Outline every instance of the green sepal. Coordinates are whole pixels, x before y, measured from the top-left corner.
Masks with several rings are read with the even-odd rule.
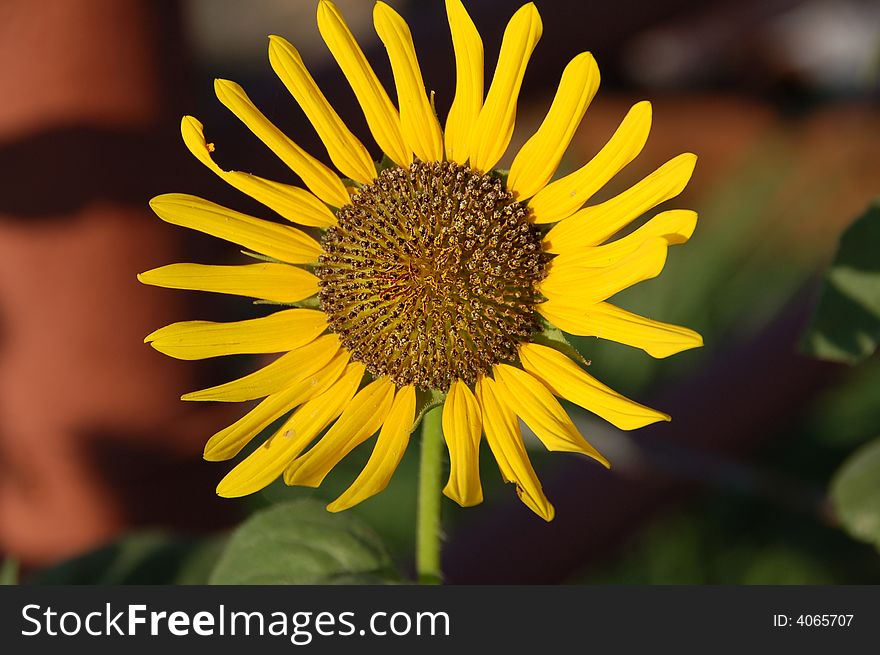
[[[510,173],[509,169],[492,169],[489,173],[490,176],[499,179],[504,185],[506,189],[507,186],[507,181]]]
[[[244,255],[251,258],[261,261],[269,263],[287,264],[287,263],[272,257],[265,255],[246,250],[239,251]]]
[[[440,119],[436,106],[435,101],[435,96],[436,94],[434,90],[429,91],[429,102],[432,112],[434,116],[437,120],[439,125]]]
[[[314,270],[318,264],[314,263],[292,264],[288,262],[282,261],[271,257],[245,250],[239,251],[246,256],[268,263],[275,263],[304,269],[310,272],[314,272]]]
[[[428,391],[417,390],[417,404],[420,408],[414,421],[410,432],[413,433],[417,430],[423,418],[427,412],[436,407],[440,406],[444,403],[447,393],[432,389]]]
[[[532,335],[532,341],[541,345],[553,348],[578,362],[584,366],[590,366],[591,361],[584,358],[580,353],[567,339],[562,331],[546,321],[542,321],[543,325],[543,331],[539,333]]]
[[[377,174],[387,169],[397,167],[397,164],[388,157],[388,155],[383,153],[383,157],[380,161],[376,162],[376,166]]]
[[[261,299],[257,299],[253,301],[253,304],[258,305],[271,305],[283,307],[290,307],[314,309],[320,309],[320,303],[316,295],[303,300],[294,302],[284,302]]]

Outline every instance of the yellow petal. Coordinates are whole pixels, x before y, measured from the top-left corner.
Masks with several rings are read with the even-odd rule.
[[[587,373],[568,357],[555,349],[535,343],[526,343],[518,348],[523,367],[542,382],[556,395],[564,398],[596,414],[622,430],[632,430],[660,421],[670,421],[668,415],[640,404],[627,398],[603,384]]]
[[[394,384],[387,378],[381,378],[371,383],[358,392],[342,413],[340,417],[318,442],[307,452],[295,460],[284,472],[285,484],[318,487],[332,468],[336,466],[345,456],[379,430],[389,412],[394,395]]]
[[[549,321],[565,332],[581,336],[595,336],[639,348],[656,358],[664,358],[682,351],[702,346],[704,342],[699,334],[690,329],[656,321],[637,315],[605,302],[592,305],[586,309],[573,307],[554,301],[549,301],[536,306],[537,310]]]
[[[517,494],[524,504],[546,521],[552,521],[556,512],[544,494],[542,487],[532,466],[522,440],[519,423],[515,414],[498,399],[494,381],[490,378],[484,377],[477,381],[476,392],[482,411],[484,429],[488,443],[505,481],[516,485]]]
[[[646,142],[651,126],[651,106],[649,102],[641,102],[633,106],[609,141],[592,160],[578,170],[550,184],[536,194],[529,203],[535,223],[546,223],[557,222],[570,216],[640,153]]]
[[[245,92],[238,84],[227,80],[217,79],[214,84],[216,97],[243,123],[280,159],[297,175],[302,179],[306,187],[320,199],[331,206],[339,207],[348,203],[349,195],[340,179],[331,169],[309,154],[287,136],[259,111]]]
[[[669,245],[685,243],[693,234],[697,221],[697,213],[690,210],[669,210],[658,214],[636,230],[624,237],[601,246],[591,246],[573,241],[558,244],[559,255],[552,260],[555,267],[577,266],[584,267],[600,267],[615,264],[633,252],[648,240],[659,237],[665,239]]]
[[[446,159],[464,165],[468,162],[472,130],[477,120],[482,106],[484,85],[484,55],[482,39],[474,24],[460,0],[446,0],[446,9],[452,37],[456,64],[456,86],[455,95],[447,116],[444,135]]]
[[[443,159],[443,145],[440,127],[437,118],[425,92],[425,88],[410,30],[401,16],[385,3],[377,2],[374,7],[374,26],[388,53],[394,77],[397,94],[402,134],[407,145],[421,161],[431,162]]]
[[[407,147],[402,133],[400,117],[397,110],[392,103],[335,5],[327,0],[321,0],[318,5],[317,16],[319,30],[324,40],[352,88],[362,109],[368,125],[378,145],[393,162],[402,167],[408,167],[412,160],[412,152]]]
[[[149,204],[158,217],[169,223],[199,231],[239,245],[245,248],[281,261],[296,264],[316,262],[321,252],[320,244],[304,232],[293,227],[274,223],[243,214],[194,196],[183,194],[163,194],[152,199]]]
[[[542,21],[534,3],[529,3],[518,10],[511,19],[504,33],[501,49],[493,78],[484,103],[470,138],[470,164],[474,168],[484,173],[495,166],[506,150],[513,133],[518,95],[529,59],[542,33]]]
[[[208,291],[249,297],[284,303],[290,303],[305,299],[317,293],[318,289],[318,279],[308,271],[287,264],[264,263],[236,266],[225,266],[182,263],[168,265],[148,271],[138,275],[138,280],[145,284],[168,288]]]
[[[338,336],[334,334],[325,334],[310,343],[286,353],[263,368],[241,378],[216,386],[182,395],[181,399],[188,401],[206,401],[239,402],[264,397],[275,393],[296,382],[315,375],[327,365],[340,349]]]
[[[291,382],[275,393],[271,394],[236,422],[213,435],[204,448],[204,459],[211,461],[219,461],[229,459],[238,454],[245,445],[273,422],[300,405],[318,396],[331,387],[339,379],[348,363],[349,355],[344,351],[338,353],[330,362],[313,374]]]
[[[602,301],[623,290],[645,280],[658,276],[665,265],[668,247],[667,241],[657,236],[641,244],[639,248],[618,262],[606,267],[583,267],[570,260],[559,265],[555,260],[551,261],[550,268],[547,276],[539,285],[540,291],[548,298],[572,306],[586,306]]]
[[[600,74],[594,58],[591,53],[582,53],[573,59],[564,70],[556,95],[540,128],[526,143],[518,153],[511,166],[506,187],[512,191],[518,201],[523,201],[533,196],[546,186],[556,171],[589,105],[599,88]]]
[[[626,191],[600,204],[582,209],[553,227],[543,240],[549,252],[556,253],[558,248],[575,241],[586,246],[602,243],[644,213],[681,193],[691,178],[696,161],[696,155],[685,153],[668,162]]]
[[[338,512],[349,508],[384,490],[400,462],[408,445],[415,416],[416,398],[415,389],[412,385],[398,389],[390,410],[381,430],[373,451],[366,465],[351,486],[334,501],[326,507],[330,512]]]
[[[450,476],[442,492],[463,507],[471,506],[481,503],[483,498],[479,474],[479,447],[482,424],[480,408],[475,396],[463,381],[457,379],[451,385],[443,407],[442,420],[442,427],[450,458]]]
[[[225,355],[275,353],[294,349],[312,341],[327,328],[326,314],[318,310],[296,308],[277,312],[266,317],[233,322],[188,321],[175,323],[156,330],[145,338],[145,342],[160,352],[177,359],[196,360]]]
[[[270,36],[269,57],[272,68],[295,99],[311,122],[323,142],[334,165],[346,176],[362,184],[370,184],[376,177],[375,165],[367,150],[343,122],[319,88],[305,66],[299,53],[289,42],[279,36]]]
[[[606,466],[610,467],[608,460],[583,438],[565,411],[547,388],[533,376],[523,370],[504,364],[498,364],[493,367],[499,397],[507,407],[518,415],[532,430],[549,451],[574,452],[585,454]]]
[[[343,376],[328,389],[318,396],[314,397],[299,408],[294,413],[277,432],[226,475],[217,487],[217,494],[223,497],[239,497],[253,493],[271,484],[317,435],[340,414],[356,392],[364,373],[363,364],[349,364]]]
[[[202,125],[197,119],[186,115],[182,120],[181,131],[186,146],[198,160],[227,183],[265,205],[286,219],[299,224],[320,227],[325,227],[335,224],[336,220],[332,212],[313,194],[303,189],[238,171],[223,171],[213,160],[211,156],[215,149],[213,144],[207,144]]]

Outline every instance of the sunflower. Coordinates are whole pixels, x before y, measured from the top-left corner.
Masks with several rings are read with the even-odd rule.
[[[340,512],[385,489],[424,411],[442,404],[442,430],[451,460],[445,494],[464,507],[482,502],[478,457],[483,433],[504,479],[515,485],[522,502],[547,521],[554,517],[523,444],[520,418],[549,450],[582,453],[608,467],[608,461],[581,436],[556,397],[567,399],[627,431],[670,417],[620,395],[590,375],[563,333],[611,339],[662,358],[702,344],[696,332],[633,314],[607,302],[615,293],[662,272],[669,246],[687,241],[696,226],[694,211],[664,210],[627,235],[609,241],[637,218],[681,192],[692,175],[696,156],[678,155],[627,190],[598,204],[585,203],[641,152],[650,130],[651,104],[635,104],[605,146],[584,166],[552,182],[562,157],[599,86],[599,71],[591,53],[578,54],[564,69],[557,92],[540,127],[514,157],[509,171],[493,170],[507,149],[513,133],[518,95],[529,59],[543,31],[535,5],[522,6],[507,24],[493,77],[484,95],[483,41],[460,0],[445,0],[457,71],[454,99],[442,128],[426,90],[409,28],[400,15],[381,1],[374,6],[374,25],[391,61],[397,101],[394,105],[334,4],[322,0],[317,9],[318,30],[352,89],[383,159],[377,164],[323,95],[294,47],[281,37],[270,36],[269,59],[274,71],[310,120],[338,173],[303,150],[258,110],[240,86],[224,79],[215,81],[216,97],[302,181],[302,187],[218,167],[200,121],[184,116],[181,133],[188,150],[217,176],[295,225],[256,218],[190,195],[168,194],[152,199],[151,206],[160,219],[237,244],[257,262],[236,266],[173,264],[140,274],[141,283],[245,296],[279,306],[269,316],[236,322],[187,321],[165,326],[145,338],[153,348],[171,357],[193,360],[224,355],[282,353],[275,361],[245,377],[183,396],[184,400],[237,402],[262,399],[252,410],[208,440],[203,457],[213,461],[231,459],[268,426],[287,416],[277,431],[232,469],[217,486],[218,495],[237,498],[258,491],[282,476],[287,484],[317,487],[343,457],[378,432],[371,456],[356,480],[327,509]]]

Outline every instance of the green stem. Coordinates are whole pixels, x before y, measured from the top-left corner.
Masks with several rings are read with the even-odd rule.
[[[0,564],[0,585],[17,585],[19,576],[19,564],[17,560],[11,557],[4,560]]]
[[[440,560],[441,525],[440,518],[443,450],[442,417],[442,405],[429,410],[422,420],[422,438],[420,462],[416,544],[416,567],[419,584],[440,584],[442,580]]]

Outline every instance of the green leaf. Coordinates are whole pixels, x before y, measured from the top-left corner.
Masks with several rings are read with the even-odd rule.
[[[826,563],[794,546],[783,544],[770,544],[752,551],[745,566],[740,584],[753,585],[827,585],[834,583],[833,577],[826,571]]]
[[[36,584],[205,584],[222,547],[224,538],[213,538],[201,540],[171,535],[159,532],[140,532],[127,535],[115,542],[41,572],[30,581]]]
[[[255,513],[234,531],[209,580],[211,584],[368,584],[399,582],[399,577],[394,573],[389,555],[377,535],[361,522],[349,514],[331,514],[319,503],[309,499],[277,504]]]
[[[847,459],[835,474],[831,484],[830,494],[834,509],[845,530],[855,539],[871,543],[880,550],[880,437],[859,449]]]
[[[804,349],[810,354],[822,359],[856,364],[874,353],[880,342],[880,197],[871,203],[871,207],[844,232],[835,257],[824,283],[817,309],[804,340]]]
[[[843,453],[849,453],[872,439],[880,425],[880,405],[877,391],[880,387],[880,358],[875,358],[863,363],[835,382],[834,386],[812,400],[803,420],[818,443],[825,447],[829,447]]]

